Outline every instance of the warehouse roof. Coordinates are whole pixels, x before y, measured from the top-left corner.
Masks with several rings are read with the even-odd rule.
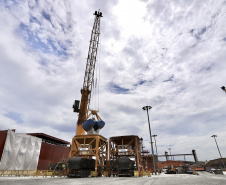
[[[44,133],[27,133],[27,135],[31,135],[42,139],[45,141],[49,141],[54,143],[66,145],[71,143],[69,142],[64,140],[51,136]]]

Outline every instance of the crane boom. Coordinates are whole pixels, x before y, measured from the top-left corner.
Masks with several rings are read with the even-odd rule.
[[[82,123],[87,119],[90,101],[91,99],[91,95],[94,78],[95,64],[96,64],[98,47],[99,43],[100,29],[100,19],[102,16],[102,12],[98,11],[95,11],[94,16],[95,14],[95,18],[93,28],[91,34],[91,36],[89,48],[87,60],[85,73],[83,87],[81,91],[82,96],[81,97],[81,102],[80,106],[78,119],[77,124],[76,135],[85,135],[85,131],[82,127]]]

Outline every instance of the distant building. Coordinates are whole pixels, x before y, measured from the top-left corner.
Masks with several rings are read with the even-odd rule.
[[[173,161],[167,160],[169,161],[159,161],[159,167],[160,169],[165,168],[176,168],[182,166],[187,166],[187,164],[183,161]]]
[[[205,162],[198,162],[196,163],[191,165],[188,167],[192,170],[198,171],[202,171],[205,170]]]
[[[206,170],[209,170],[211,168],[218,169],[222,169],[223,168],[222,159],[224,164],[226,167],[226,158],[221,158],[223,159],[219,158],[217,159],[211,160],[207,162],[206,162],[205,166]]]

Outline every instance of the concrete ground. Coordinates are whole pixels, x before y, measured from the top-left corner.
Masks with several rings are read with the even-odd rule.
[[[124,185],[182,185],[180,184],[187,185],[226,185],[226,175],[217,175],[211,174],[207,172],[199,172],[198,171],[199,175],[181,174],[166,174],[154,175],[151,177],[146,176],[137,178],[138,177],[110,177],[88,178],[77,178],[55,177],[49,177],[45,178],[41,177],[0,177],[0,185],[53,185],[59,185],[63,184],[70,185]]]

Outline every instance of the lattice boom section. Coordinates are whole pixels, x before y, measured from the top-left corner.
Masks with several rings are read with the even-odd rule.
[[[94,72],[96,60],[98,48],[99,41],[100,29],[100,17],[98,16],[96,16],[91,36],[90,43],[87,60],[85,75],[83,87],[83,89],[91,91],[92,89],[92,85],[94,76]]]

